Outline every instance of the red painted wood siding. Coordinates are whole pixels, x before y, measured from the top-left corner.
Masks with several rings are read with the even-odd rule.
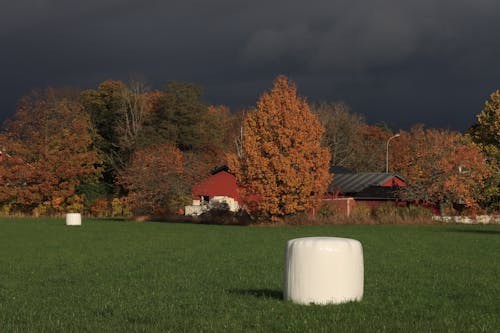
[[[389,187],[395,186],[404,187],[408,185],[403,181],[403,180],[398,177],[393,177],[393,178],[381,184],[380,185],[380,186]]]
[[[355,202],[354,198],[350,197],[346,197],[344,198],[323,198],[320,205],[319,209],[325,205],[331,205],[337,207],[345,216],[349,216],[352,213]]]

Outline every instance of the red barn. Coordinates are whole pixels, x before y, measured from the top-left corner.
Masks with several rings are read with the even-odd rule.
[[[212,171],[210,176],[202,181],[202,182],[194,186],[192,190],[192,196],[193,202],[191,206],[185,206],[185,215],[198,215],[210,209],[211,206],[218,203],[227,204],[230,211],[236,211],[240,208],[241,202],[240,192],[236,182],[236,177],[229,172],[229,168],[226,166],[222,166]]]

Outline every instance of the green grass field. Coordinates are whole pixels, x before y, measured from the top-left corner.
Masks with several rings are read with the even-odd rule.
[[[84,220],[82,227],[66,227],[63,219],[0,219],[0,332],[286,332],[500,332],[500,226],[441,225],[437,226],[372,226],[240,227]],[[363,243],[365,266],[365,282],[364,297],[362,302],[323,306],[316,305],[304,306],[282,301],[282,286],[285,242],[290,239],[308,236],[334,236],[358,239]]]

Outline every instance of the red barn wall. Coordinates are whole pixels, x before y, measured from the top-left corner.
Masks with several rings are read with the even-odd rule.
[[[345,216],[349,216],[352,211],[355,204],[355,200],[351,197],[347,197],[343,198],[324,198],[321,200],[321,204],[319,208],[320,210],[322,206],[327,205],[332,205],[338,208]]]
[[[406,207],[407,203],[404,201],[383,200],[368,200],[356,199],[356,204],[362,204],[367,206],[373,209],[375,209],[383,205],[391,205],[401,207]]]
[[[401,179],[397,177],[393,177],[393,178],[379,185],[385,187],[390,187],[395,186],[404,187],[408,185]]]

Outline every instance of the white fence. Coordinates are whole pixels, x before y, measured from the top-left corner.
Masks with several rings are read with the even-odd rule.
[[[449,223],[475,224],[500,224],[500,215],[478,215],[474,217],[462,216],[433,216],[432,219],[438,221]]]

